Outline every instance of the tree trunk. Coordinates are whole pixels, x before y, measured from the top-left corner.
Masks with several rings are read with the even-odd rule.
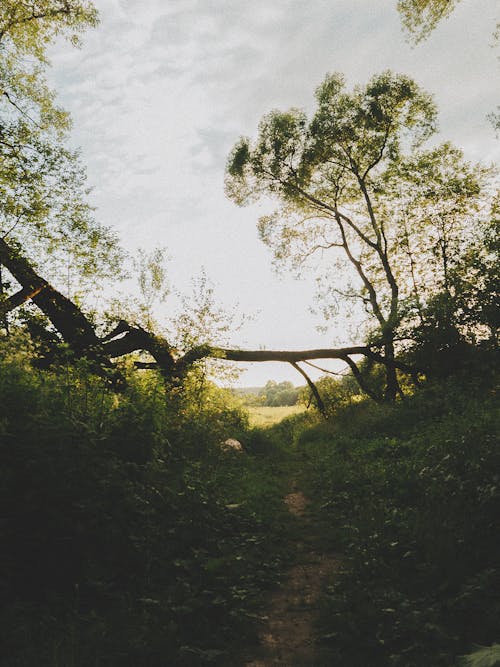
[[[113,359],[138,351],[146,351],[153,357],[154,363],[142,363],[140,367],[157,368],[167,381],[174,384],[180,382],[194,363],[208,357],[240,362],[267,361],[280,361],[289,363],[305,377],[315,397],[319,410],[324,413],[325,409],[316,387],[297,363],[313,359],[339,359],[353,366],[352,356],[363,356],[386,367],[387,383],[385,398],[392,401],[396,398],[399,388],[396,369],[401,369],[404,373],[414,374],[416,369],[396,360],[394,352],[393,331],[387,328],[383,337],[384,354],[370,346],[356,346],[295,351],[279,350],[240,350],[207,345],[196,346],[179,356],[165,339],[122,320],[115,329],[102,339],[98,337],[92,324],[76,304],[63,295],[36,272],[30,262],[0,237],[0,264],[6,267],[23,289],[8,298],[4,305],[10,310],[30,299],[41,309],[78,358],[84,356],[95,362],[101,373],[109,375],[109,369],[113,367]]]
[[[32,300],[46,315],[65,340],[79,356],[93,349],[95,353],[101,346],[100,342],[91,323],[74,303],[59,292],[40,276],[36,272],[28,260],[21,255],[16,249],[8,245],[5,240],[0,238],[0,261],[20,284],[23,288],[22,292],[33,293]]]

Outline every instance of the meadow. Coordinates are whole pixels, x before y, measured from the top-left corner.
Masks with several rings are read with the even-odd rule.
[[[250,425],[254,427],[261,427],[263,428],[272,426],[280,422],[284,419],[291,416],[303,413],[306,409],[304,405],[294,405],[292,406],[249,406],[246,408],[248,411]]]

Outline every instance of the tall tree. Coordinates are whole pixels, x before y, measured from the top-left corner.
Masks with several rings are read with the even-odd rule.
[[[116,270],[117,253],[114,235],[95,220],[87,199],[86,175],[77,153],[66,148],[64,142],[70,123],[69,115],[55,104],[55,94],[47,84],[45,73],[48,66],[47,49],[58,35],[66,36],[74,45],[78,45],[80,32],[97,23],[97,13],[93,5],[85,0],[3,0],[0,9],[0,234],[3,241],[19,248],[36,264],[44,266],[44,274],[60,282],[61,262],[72,265],[76,272],[92,275],[109,274]]]
[[[358,300],[370,315],[375,327],[371,342],[379,346],[387,360],[386,397],[393,400],[398,391],[397,373],[394,364],[399,329],[412,294],[418,306],[437,279],[428,262],[432,259],[434,268],[439,263],[442,281],[447,282],[448,266],[467,221],[479,207],[488,174],[480,168],[467,165],[459,151],[447,145],[430,151],[423,150],[422,145],[435,131],[436,110],[430,97],[407,77],[386,72],[371,79],[366,86],[346,92],[343,78],[337,74],[328,76],[316,92],[318,108],[310,123],[302,111],[295,109],[285,112],[274,111],[262,118],[256,142],[242,137],[228,158],[226,192],[239,206],[269,195],[282,204],[273,214],[260,219],[259,228],[262,240],[273,249],[277,261],[299,267],[313,254],[330,254],[336,270],[329,287],[330,295]]]

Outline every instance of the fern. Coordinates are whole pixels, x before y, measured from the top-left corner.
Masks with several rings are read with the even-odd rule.
[[[469,655],[463,656],[459,659],[459,665],[462,667],[496,667],[500,666],[500,644],[495,644],[489,647],[477,647],[475,651]]]

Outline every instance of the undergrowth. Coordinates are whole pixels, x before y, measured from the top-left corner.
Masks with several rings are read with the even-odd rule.
[[[500,640],[500,541],[497,535],[497,523],[500,512],[500,450],[498,440],[498,403],[490,371],[486,370],[482,377],[471,376],[427,386],[406,401],[390,406],[365,402],[342,408],[327,422],[303,428],[296,445],[304,461],[303,483],[315,502],[315,514],[322,525],[325,547],[342,551],[342,571],[324,592],[319,630],[323,643],[331,648],[331,665],[360,666],[447,667],[478,645],[488,646]]]
[[[338,408],[327,422],[308,411],[265,429],[250,429],[246,415],[230,395],[210,384],[186,383],[181,389],[168,392],[154,373],[130,373],[127,389],[118,394],[81,364],[68,364],[55,371],[35,371],[27,354],[0,358],[0,541],[0,620],[2,631],[0,667],[146,667],[234,666],[253,642],[267,593],[279,580],[290,561],[296,527],[281,502],[293,478],[313,501],[311,515],[317,523],[317,540],[324,549],[341,552],[342,569],[324,590],[318,631],[331,665],[417,667],[478,664],[496,654],[500,633],[500,542],[495,535],[500,506],[500,451],[497,440],[498,408],[491,371],[429,385],[394,406],[364,401]],[[222,451],[220,444],[228,437],[242,441],[244,453]]]
[[[282,540],[281,467],[285,455],[265,434],[250,432],[244,413],[224,394],[208,384],[203,394],[186,385],[182,395],[166,395],[161,381],[150,373],[130,375],[128,389],[118,395],[81,365],[68,365],[56,372],[35,372],[26,357],[0,360],[0,501],[2,509],[1,528],[0,620],[2,634],[1,667],[136,667],[216,665],[233,665],[233,653],[255,637],[255,615],[265,591],[276,582],[286,555]],[[247,449],[245,454],[223,453],[218,445],[227,437],[239,437]]]

